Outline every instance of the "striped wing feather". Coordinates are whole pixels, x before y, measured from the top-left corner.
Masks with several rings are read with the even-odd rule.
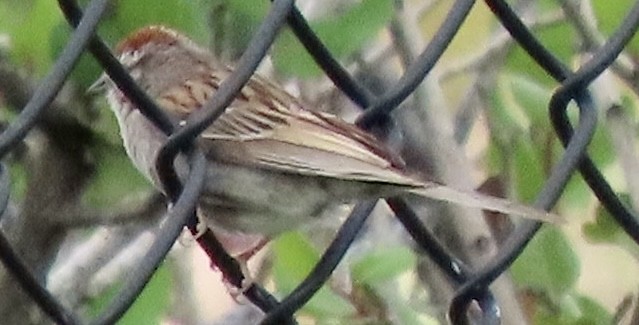
[[[375,139],[357,128],[330,115],[304,110],[298,100],[260,78],[253,78],[221,117],[211,125],[201,136],[205,150],[217,153],[219,158],[230,162],[278,171],[353,180],[415,186],[415,182],[401,173],[402,163],[396,159]]]
[[[420,182],[413,180],[402,173],[403,164],[387,151],[381,143],[356,127],[331,115],[304,110],[300,102],[279,88],[258,77],[254,77],[219,118],[201,134],[200,143],[206,154],[214,156],[217,161],[242,165],[274,171],[312,176],[323,176],[337,179],[379,183],[412,187],[411,192],[418,195],[484,209],[540,220],[561,223],[562,217],[507,200],[483,195],[479,193],[460,191],[432,182]],[[217,88],[220,78],[212,75],[205,81],[185,85],[190,94],[187,100],[196,101],[201,107]],[[184,101],[177,97],[185,92],[169,89],[159,102],[168,110],[180,115],[184,108],[178,104]]]

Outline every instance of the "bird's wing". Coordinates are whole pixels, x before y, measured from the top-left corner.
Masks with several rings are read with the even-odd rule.
[[[212,154],[229,161],[279,171],[352,180],[405,185],[416,183],[401,173],[402,163],[396,158],[377,140],[355,127],[330,115],[313,112],[303,109],[296,99],[280,90],[258,80],[252,80],[222,116],[201,135],[203,147]]]
[[[559,222],[558,216],[504,199],[495,198],[474,192],[459,191],[437,183],[416,181],[402,173],[403,163],[392,155],[378,140],[354,126],[331,115],[304,110],[299,101],[279,88],[258,77],[254,77],[242,90],[224,113],[208,128],[201,135],[199,142],[206,155],[214,160],[282,172],[313,176],[322,176],[340,179],[411,187],[410,192],[417,195],[460,204],[544,221]],[[190,98],[203,104],[217,87],[218,83],[205,86],[200,82],[196,86],[189,86],[194,94]]]

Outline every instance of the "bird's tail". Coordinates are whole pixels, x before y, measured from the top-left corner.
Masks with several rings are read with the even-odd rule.
[[[409,190],[407,192],[420,196],[447,202],[455,203],[469,207],[482,209],[525,218],[558,224],[563,223],[564,219],[560,216],[556,214],[532,207],[520,204],[509,200],[486,195],[476,192],[456,190],[450,187],[432,182],[426,182],[423,187],[417,187]]]

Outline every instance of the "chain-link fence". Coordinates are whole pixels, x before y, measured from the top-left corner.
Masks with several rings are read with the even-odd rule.
[[[190,117],[186,127],[177,129],[135,83],[94,32],[109,0],[92,0],[82,13],[74,1],[59,0],[59,4],[75,31],[54,66],[40,83],[14,121],[6,126],[0,137],[0,157],[4,157],[18,146],[51,104],[82,53],[88,50],[100,63],[111,78],[135,105],[164,132],[170,136],[159,157],[157,166],[166,194],[172,203],[157,232],[156,239],[104,311],[90,323],[97,324],[115,324],[139,295],[186,225],[193,233],[197,233],[194,209],[205,178],[205,158],[192,141],[221,114],[252,75],[283,26],[288,25],[316,62],[339,89],[365,111],[357,119],[357,124],[366,130],[382,124],[392,111],[413,93],[441,57],[476,2],[471,0],[457,0],[452,6],[443,23],[423,50],[409,65],[400,79],[380,96],[375,96],[353,78],[327,50],[296,8],[293,0],[275,0],[239,61],[233,74],[221,84],[215,96],[196,114]],[[531,31],[504,1],[486,0],[488,6],[517,43],[557,84],[548,107],[548,112],[558,137],[564,145],[565,150],[537,195],[534,206],[547,211],[553,207],[574,172],[579,171],[601,203],[634,241],[639,243],[639,226],[633,212],[625,207],[589,157],[586,149],[595,130],[598,114],[587,88],[607,68],[615,69],[615,60],[639,27],[639,3],[634,5],[619,26],[603,44],[590,44],[592,56],[574,72],[552,54],[532,35]],[[408,203],[401,199],[387,199],[389,206],[415,242],[441,270],[456,289],[448,314],[453,324],[469,323],[469,310],[473,310],[473,321],[484,324],[500,323],[501,311],[489,286],[508,269],[541,227],[540,223],[533,221],[521,222],[501,244],[498,254],[479,269],[472,268],[451,254],[424,224]],[[307,302],[327,280],[349,248],[376,203],[368,202],[357,205],[315,267],[304,281],[286,297],[278,299],[255,282],[242,293],[265,313],[263,324],[297,323],[292,315]],[[42,286],[42,281],[32,273],[4,235],[0,235],[0,255],[4,264],[27,293],[54,322],[61,324],[80,324],[80,318],[66,308]],[[231,284],[240,288],[244,278],[239,264],[227,254],[214,236],[209,232],[198,238],[198,243]],[[190,173],[183,184],[176,178],[172,162],[179,153],[185,154],[190,165]],[[7,210],[11,188],[7,165],[3,165],[0,192],[2,211]],[[579,109],[577,125],[572,124],[567,114],[569,102],[575,102]],[[565,1],[564,14],[571,15],[569,1]],[[633,74],[629,72],[627,83],[636,84]]]

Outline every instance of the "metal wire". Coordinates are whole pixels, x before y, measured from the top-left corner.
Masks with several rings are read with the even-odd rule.
[[[364,128],[370,127],[371,124],[382,116],[387,115],[410,95],[426,76],[441,56],[452,40],[475,2],[474,0],[457,0],[451,9],[446,18],[426,48],[409,67],[406,68],[406,72],[394,86],[394,87],[377,100],[367,111],[358,118],[356,124]]]
[[[175,216],[168,218],[160,236],[160,240],[156,240],[143,259],[147,266],[135,274],[141,285],[130,285],[120,294],[123,298],[115,302],[100,316],[96,320],[96,324],[106,324],[117,320],[139,294],[143,287],[166,254],[167,250],[180,233],[171,230],[181,229],[185,224],[195,233],[195,218],[192,212],[199,193],[200,184],[197,191],[184,192],[181,184],[175,175],[171,160],[160,163],[166,193],[176,205],[183,200],[190,204],[191,212],[184,212],[189,209],[184,208],[177,210],[173,209],[168,213]],[[93,37],[89,49],[102,65],[115,83],[140,110],[147,117],[159,128],[168,135],[172,134],[175,128],[174,124],[136,84],[119,62],[110,52],[108,48],[98,37]],[[198,242],[206,252],[211,253],[216,252],[215,256],[210,256],[212,260],[219,262],[218,267],[223,271],[230,282],[239,287],[242,283],[243,275],[237,263],[227,262],[232,260],[210,233],[199,238]],[[269,293],[257,285],[253,285],[245,292],[245,296],[254,304],[266,311],[275,306],[277,302]],[[70,23],[74,24],[82,14],[80,9],[74,1],[66,1],[60,0],[60,4]],[[284,4],[278,7],[274,6],[273,10],[281,15],[281,11],[287,12],[287,4],[291,5],[291,1],[277,1]],[[193,186],[199,184],[199,180],[194,180],[189,176]],[[188,144],[179,149],[183,151],[189,151]],[[265,21],[267,28],[274,25]],[[203,171],[191,170],[191,174]],[[179,215],[171,211],[181,211]],[[216,98],[222,93],[220,89]],[[275,13],[271,19],[277,18]],[[259,62],[260,58],[254,58]],[[193,123],[192,127],[197,125]]]
[[[33,127],[45,108],[49,105],[61,88],[89,41],[107,5],[108,0],[93,0],[87,7],[87,14],[78,22],[78,26],[51,71],[40,83],[34,94],[15,121],[8,126],[0,136],[0,158],[4,157],[18,142],[22,140]],[[29,293],[40,308],[56,322],[62,324],[79,324],[78,318],[71,312],[65,309],[42,285],[11,247],[5,236],[0,233],[0,257],[4,265],[18,281],[25,291]],[[6,211],[9,192],[6,186],[9,182],[8,177],[8,170],[3,165],[2,172],[2,193],[1,216]]]
[[[148,252],[143,258],[139,267],[128,276],[122,290],[113,301],[92,324],[98,325],[105,324],[114,324],[129,308],[140,294],[144,287],[177,239],[189,218],[193,218],[195,205],[206,178],[206,160],[200,151],[190,152],[189,159],[190,163],[190,172],[181,195],[160,223],[164,224],[157,233],[155,240]]]
[[[625,221],[629,226],[623,228],[628,232],[637,228],[637,221],[621,204],[590,159],[583,159],[588,144],[594,133],[597,121],[597,112],[586,89],[587,85],[612,63],[639,27],[639,3],[636,3],[614,35],[593,56],[590,61],[585,64],[575,73],[568,72],[564,65],[545,49],[528,30],[505,2],[497,0],[486,0],[489,6],[520,45],[551,75],[564,83],[553,95],[549,104],[551,117],[556,130],[566,148],[564,155],[547,180],[534,205],[548,208],[554,205],[575,167],[579,164],[584,177],[595,193],[599,192],[603,189],[609,189],[608,196],[598,196],[602,203],[615,217],[623,225]],[[470,304],[478,295],[487,290],[488,286],[514,261],[542,224],[527,221],[516,234],[504,244],[505,250],[488,266],[473,279],[459,289],[450,307],[449,314],[454,324],[467,324],[466,313]],[[573,132],[566,114],[568,103],[575,99],[580,110],[580,116],[578,128]],[[594,172],[598,175],[588,174]]]
[[[639,27],[639,2],[637,2],[622,22],[619,28],[595,54],[575,75],[571,80],[566,80],[561,90],[562,98],[571,93],[583,89],[611,64],[634,35]],[[581,162],[579,169],[584,179],[604,206],[621,226],[624,231],[639,245],[639,219],[636,214],[624,205],[592,161],[587,155]],[[553,109],[551,105],[551,116],[554,127],[564,146],[573,138],[574,131],[568,120],[565,107]]]
[[[34,94],[15,121],[8,126],[0,135],[0,158],[4,157],[10,149],[11,149],[26,136],[27,132],[32,129],[41,113],[54,98],[61,88],[83,51],[97,25],[102,14],[106,6],[107,1],[91,1],[87,14],[79,23],[78,28],[61,54],[59,59],[46,77],[40,83]]]
[[[317,35],[312,30],[300,12],[295,7],[288,19],[288,23],[291,28],[298,39],[321,68],[337,87],[357,105],[363,108],[369,107],[373,96],[367,89],[358,84],[332,55],[329,50],[325,47]]]
[[[19,255],[15,252],[3,233],[0,237],[0,256],[3,264],[11,273],[16,279],[25,292],[28,292],[41,309],[54,321],[61,324],[81,324],[77,317],[72,313],[68,311],[58,302],[57,298],[51,295],[40,283],[36,277],[21,259]],[[0,206],[2,209],[0,216],[4,215],[8,205],[10,190],[10,179],[8,169],[2,164],[0,164]]]
[[[315,267],[296,289],[293,290],[281,303],[278,307],[273,309],[263,320],[260,324],[280,324],[284,318],[289,317],[310,300],[328,279],[352,243],[364,223],[374,208],[376,203],[375,201],[359,204],[351,213],[346,221],[340,229],[334,240],[329,246]]]
[[[163,218],[163,225],[150,249],[107,308],[90,323],[95,324],[114,324],[129,308],[164,258],[185,225],[194,233],[197,222],[194,209],[206,175],[206,160],[193,144],[193,140],[221,114],[252,75],[284,23],[288,25],[315,61],[340,90],[365,111],[356,122],[361,128],[369,128],[387,115],[411,94],[438,61],[467,16],[475,0],[457,0],[429,44],[388,92],[377,97],[353,79],[339,63],[309,26],[304,17],[294,6],[294,0],[275,0],[232,75],[222,83],[216,94],[201,110],[189,117],[185,127],[177,129],[175,125],[135,83],[98,36],[92,36],[108,1],[94,0],[87,6],[85,15],[72,0],[59,0],[59,4],[70,23],[76,28],[71,39],[50,72],[44,79],[16,120],[0,134],[0,158],[5,156],[32,129],[43,110],[59,91],[83,49],[87,47],[116,84],[136,106],[168,136],[169,140],[161,150],[156,166],[172,207]],[[591,59],[574,73],[541,44],[503,0],[485,0],[487,4],[504,27],[533,60],[560,84],[549,102],[549,113],[554,129],[566,148],[537,197],[534,205],[548,210],[555,204],[573,172],[578,169],[596,196],[628,234],[639,244],[639,223],[635,213],[624,206],[588,155],[586,149],[597,124],[597,112],[587,91],[588,85],[610,65],[635,33],[639,25],[639,2],[634,5],[615,32]],[[498,255],[480,270],[473,270],[449,252],[427,228],[407,203],[397,197],[386,200],[411,237],[458,288],[449,308],[449,317],[454,324],[469,324],[469,308],[475,302],[481,313],[471,321],[486,324],[497,324],[501,321],[499,307],[489,287],[516,259],[541,226],[538,222],[524,221],[504,243]],[[373,207],[375,202],[359,204],[344,224],[316,266],[303,282],[280,302],[256,283],[246,289],[244,295],[266,314],[261,324],[295,324],[294,314],[321,288],[351,245]],[[38,281],[23,263],[4,237],[0,233],[0,259],[15,276],[24,289],[53,321],[60,324],[82,324],[78,317],[63,307]],[[230,283],[240,287],[244,278],[239,263],[229,256],[212,233],[208,232],[197,241]],[[8,169],[0,164],[0,212],[7,209],[9,190]],[[183,185],[176,175],[173,162],[177,154],[186,157],[191,169]],[[567,117],[569,101],[575,101],[579,109],[579,121],[574,129]]]
[[[150,98],[142,91],[117,59],[112,55],[110,50],[97,36],[91,39],[89,46],[89,51],[103,67],[109,76],[120,90],[124,91],[133,104],[149,119],[161,130],[166,134],[172,133],[174,126],[166,114],[164,114]],[[80,19],[83,15],[79,7],[75,1],[67,0],[58,0],[59,4],[65,16],[72,26],[77,26]]]
[[[279,30],[293,7],[293,0],[275,0],[268,14],[264,19],[260,27],[253,37],[249,46],[243,54],[231,76],[223,81],[211,100],[203,106],[201,110],[189,116],[185,127],[170,136],[167,142],[160,150],[156,165],[160,178],[167,189],[167,183],[178,183],[173,166],[173,161],[178,152],[191,145],[192,141],[209,125],[224,112],[225,108],[231,103],[237,93],[250,78],[266,53],[267,49],[274,40]],[[201,246],[209,246],[208,251],[217,253],[212,258],[230,283],[241,288],[244,277],[239,266],[222,248],[217,240],[206,240],[214,237],[211,232],[207,231],[208,235],[197,240]],[[256,284],[252,284],[244,294],[250,300],[266,313],[277,306],[277,300]],[[195,220],[191,219],[188,226],[192,233],[197,233]],[[296,323],[291,318],[284,323]],[[163,177],[163,175],[172,175],[172,178]],[[174,196],[180,192],[174,192]]]
[[[236,94],[251,77],[277,35],[278,31],[283,24],[293,6],[294,0],[275,0],[270,11],[253,37],[248,48],[244,52],[231,76],[225,79],[220,85],[212,99],[199,110],[189,116],[184,127],[174,134],[171,134],[168,140],[159,152],[156,165],[160,179],[164,184],[166,188],[171,188],[166,183],[178,182],[173,171],[173,161],[179,151],[190,144],[199,134],[224,112],[225,108],[232,102]],[[170,197],[174,197],[179,194],[169,190],[167,192]],[[172,175],[171,179],[165,175]]]

